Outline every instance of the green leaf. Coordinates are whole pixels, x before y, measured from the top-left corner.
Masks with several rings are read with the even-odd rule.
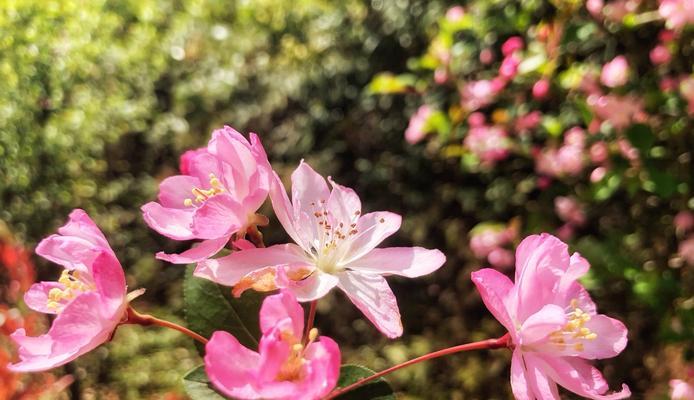
[[[223,400],[226,398],[219,394],[212,386],[204,370],[204,365],[200,365],[187,373],[183,378],[183,384],[186,394],[193,400]]]
[[[214,331],[223,330],[235,336],[240,343],[249,348],[256,349],[260,335],[258,316],[263,296],[257,292],[251,290],[247,291],[239,298],[232,297],[230,288],[218,285],[208,280],[193,276],[194,265],[187,267],[183,290],[184,294],[185,316],[189,328],[205,337],[209,338]],[[202,346],[198,346],[198,350],[202,350]]]
[[[374,77],[368,86],[368,92],[372,94],[385,94],[404,93],[415,84],[416,78],[412,75],[405,74],[396,76],[390,73],[380,73]]]
[[[396,398],[390,385],[384,378],[379,378],[361,386],[342,395],[337,397],[337,399],[344,400],[395,400]],[[341,366],[339,379],[336,387],[345,387],[361,379],[375,374],[375,372],[365,367],[351,364]]]
[[[639,150],[642,156],[647,155],[650,149],[653,146],[655,139],[650,127],[644,124],[635,124],[627,128],[626,135],[631,144]]]

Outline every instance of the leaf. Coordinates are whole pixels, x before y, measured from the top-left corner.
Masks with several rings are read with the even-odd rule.
[[[224,400],[225,398],[216,391],[211,384],[205,372],[204,365],[200,365],[184,375],[183,380],[183,384],[186,394],[193,400]]]
[[[205,279],[193,277],[194,265],[187,267],[183,290],[184,294],[185,316],[189,328],[205,337],[209,338],[214,331],[223,330],[229,332],[237,338],[242,345],[252,349],[256,349],[260,335],[258,315],[262,301],[264,296],[255,291],[247,291],[239,298],[232,297],[230,289]],[[198,350],[202,351],[202,346],[198,346]]]
[[[647,155],[649,150],[654,145],[655,139],[650,127],[644,124],[635,124],[627,128],[626,135],[628,139],[634,147],[638,149],[643,156]]]
[[[413,86],[416,80],[414,76],[405,74],[396,76],[390,73],[380,73],[374,77],[368,86],[368,92],[372,94],[386,94],[403,93]]]
[[[336,398],[342,400],[395,400],[396,398],[390,385],[384,378],[379,378],[375,380],[354,389]],[[375,374],[375,372],[365,367],[351,364],[341,366],[337,387],[345,387],[361,379]]]

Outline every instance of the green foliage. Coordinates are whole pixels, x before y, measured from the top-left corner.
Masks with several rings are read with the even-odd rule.
[[[343,400],[355,400],[359,399],[368,400],[395,400],[395,396],[392,389],[388,383],[383,377],[358,387],[336,398]],[[340,374],[337,385],[338,388],[345,387],[362,379],[375,374],[375,372],[365,367],[357,365],[341,365]]]
[[[188,372],[183,378],[183,384],[187,395],[193,400],[222,400],[226,398],[219,394],[212,386],[205,372],[204,365],[200,365]]]

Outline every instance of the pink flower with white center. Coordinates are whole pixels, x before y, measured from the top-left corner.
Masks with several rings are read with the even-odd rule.
[[[609,121],[615,129],[620,130],[627,127],[634,122],[644,122],[646,115],[643,109],[643,102],[639,99],[633,96],[595,95],[590,95],[587,100],[589,106],[595,114],[598,119],[604,121]]]
[[[501,81],[493,80],[480,80],[466,83],[461,90],[461,104],[464,109],[468,111],[474,111],[487,105],[490,104],[503,87],[503,83]]]
[[[611,61],[605,64],[602,69],[601,76],[601,81],[604,85],[612,88],[622,86],[627,83],[629,75],[629,66],[625,57],[620,55],[616,57]]]
[[[157,258],[173,263],[182,264],[203,260],[213,255],[226,245],[234,234],[242,238],[250,225],[266,223],[266,218],[255,213],[266,199],[269,191],[271,168],[261,143],[255,134],[250,134],[250,141],[232,128],[226,126],[214,131],[207,147],[186,152],[181,157],[181,174],[163,180],[159,186],[158,202],[151,202],[142,206],[143,217],[149,226],[161,234],[176,240],[203,239],[198,246],[179,254],[158,253]]]
[[[427,127],[427,122],[432,113],[432,109],[427,105],[421,105],[411,118],[408,126],[405,132],[405,138],[408,143],[415,144],[423,139],[428,132]]]
[[[554,199],[555,210],[560,219],[575,226],[581,226],[585,224],[586,220],[585,211],[582,206],[574,197],[560,196]]]
[[[666,21],[667,28],[675,30],[681,30],[686,24],[694,24],[694,0],[661,0],[658,10],[660,14]]]
[[[513,350],[511,369],[511,384],[515,398],[520,400],[543,399],[559,399],[558,389],[559,385],[581,396],[593,399],[622,399],[631,395],[629,388],[624,384],[620,392],[607,394],[609,387],[599,370],[592,366],[588,360],[610,358],[619,354],[627,345],[627,329],[621,322],[598,313],[588,293],[578,281],[591,267],[577,252],[570,256],[567,245],[555,237],[547,234],[529,236],[523,240],[516,251],[515,283],[498,271],[487,268],[472,273],[472,278],[484,303],[498,321],[503,324],[510,333]]]
[[[121,266],[100,230],[83,210],[76,209],[71,213],[67,224],[58,229],[59,234],[50,236],[40,242],[36,249],[37,254],[64,267],[58,282],[42,282],[34,284],[26,293],[24,299],[27,306],[39,312],[57,315],[47,333],[36,337],[26,336],[25,329],[19,329],[10,336],[18,345],[19,362],[8,367],[15,372],[33,372],[46,370],[63,365],[90,351],[109,340],[125,313],[127,303],[125,277]]]
[[[684,380],[677,379],[673,379],[669,381],[670,391],[670,396],[671,400],[694,400],[694,386],[688,382]]]
[[[227,256],[198,263],[195,275],[229,286],[235,286],[234,290],[237,294],[248,288],[270,290],[280,287],[292,291],[301,302],[317,300],[335,286],[339,287],[378,329],[391,339],[402,335],[402,326],[396,299],[384,277],[393,274],[413,278],[431,273],[443,265],[446,257],[438,250],[430,250],[419,247],[375,248],[378,244],[398,230],[401,222],[401,216],[388,212],[373,212],[362,215],[360,199],[352,189],[337,184],[329,178],[332,191],[323,177],[302,161],[292,175],[292,198],[291,203],[278,176],[273,181],[270,195],[275,213],[286,231],[296,244],[292,243],[235,252]]]
[[[483,126],[471,127],[463,142],[466,147],[481,160],[483,164],[492,165],[497,161],[505,159],[509,154],[512,143],[508,136],[507,132],[500,126],[496,126],[482,125]]]
[[[268,296],[264,301],[260,311],[260,324],[262,333],[258,353],[241,345],[235,337],[224,331],[215,332],[206,346],[205,365],[206,372],[213,385],[224,394],[238,399],[304,399],[309,400],[322,398],[336,386],[339,374],[341,358],[339,347],[331,338],[318,336],[316,328],[311,329],[306,342],[302,342],[302,335],[304,327],[304,311],[291,293],[284,291],[276,295]]]

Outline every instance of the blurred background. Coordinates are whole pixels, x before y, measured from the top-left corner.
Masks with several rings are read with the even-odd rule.
[[[81,399],[183,399],[181,376],[201,361],[192,343],[176,332],[128,326],[120,328],[112,342],[59,370],[27,376],[11,374],[3,366],[14,354],[7,335],[22,325],[33,334],[43,333],[49,321],[22,305],[22,293],[37,279],[55,279],[60,269],[33,254],[35,244],[64,223],[71,208],[85,208],[104,231],[126,270],[129,288],[148,288],[135,306],[162,317],[183,322],[181,286],[184,268],[154,260],[154,252],[185,250],[190,244],[167,240],[145,226],[138,207],[155,198],[158,181],[177,172],[180,153],[205,144],[212,130],[225,124],[260,135],[275,169],[286,178],[302,157],[320,172],[358,190],[366,211],[389,210],[404,215],[403,227],[387,244],[440,248],[449,258],[444,268],[420,280],[389,279],[398,298],[406,333],[400,341],[386,341],[340,293],[319,302],[317,326],[341,344],[345,360],[378,370],[432,350],[504,333],[484,307],[469,279],[470,272],[486,265],[512,272],[513,249],[525,235],[545,231],[559,235],[591,262],[592,270],[584,281],[602,312],[625,322],[629,329],[629,346],[619,357],[598,363],[613,388],[626,381],[637,398],[668,398],[668,380],[692,378],[694,323],[694,199],[692,195],[694,12],[681,1],[505,1],[343,0],[265,0],[249,1],[162,0],[76,1],[16,0],[0,2],[0,285],[0,399],[68,398]],[[417,365],[389,377],[403,399],[510,399],[509,354],[500,351],[463,354]],[[274,218],[265,232],[267,243],[283,243],[287,238]]]

